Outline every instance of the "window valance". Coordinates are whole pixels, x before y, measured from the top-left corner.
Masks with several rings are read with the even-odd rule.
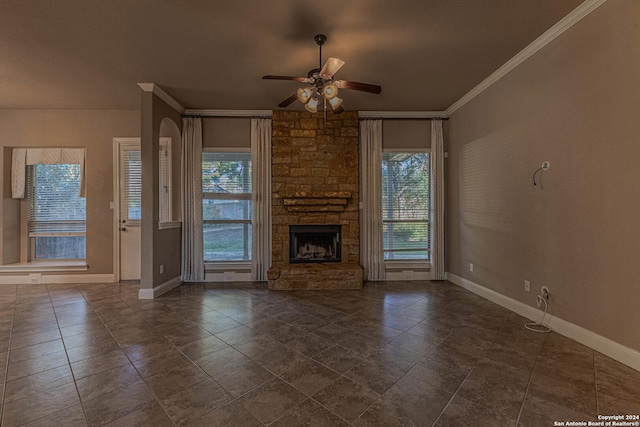
[[[11,177],[12,193],[12,198],[22,199],[25,195],[26,169],[26,165],[45,164],[80,164],[81,184],[79,192],[79,197],[85,197],[86,185],[86,181],[84,172],[85,158],[85,148],[14,148],[12,154],[12,173]]]

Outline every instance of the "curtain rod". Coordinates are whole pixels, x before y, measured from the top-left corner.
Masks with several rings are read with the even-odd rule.
[[[443,111],[357,111],[360,119],[399,119],[403,120],[410,119],[421,119],[425,120],[436,119],[449,120]],[[272,118],[272,110],[224,110],[188,109],[183,113],[183,117],[201,117],[199,118],[212,117],[267,118]]]
[[[188,117],[198,116],[199,117],[245,117],[249,118],[254,117],[271,117],[272,111],[270,110],[224,110],[202,109],[188,109],[184,112],[183,116]]]
[[[395,117],[375,116],[367,116],[363,117],[359,117],[358,120],[368,120],[372,119],[389,120],[435,120],[437,119],[447,121],[450,119],[447,117]]]
[[[434,118],[447,119],[447,114],[443,111],[358,111],[359,117],[362,118],[371,118],[394,119],[432,119]]]

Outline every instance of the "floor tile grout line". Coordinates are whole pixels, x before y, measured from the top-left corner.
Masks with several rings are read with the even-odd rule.
[[[129,356],[124,350],[124,348],[113,335],[111,330],[104,322],[102,317],[97,312],[96,314],[120,349],[140,378],[153,396],[156,402],[163,411],[169,420],[174,426],[176,425],[173,419],[169,414],[152,387],[150,387],[148,381],[142,375]],[[177,350],[180,351],[174,343],[167,339],[150,323],[144,318],[141,319],[150,326],[154,331],[158,333],[170,344]],[[125,304],[125,305],[135,311],[135,308],[118,296]],[[129,413],[112,421],[112,423],[131,414]]]
[[[274,380],[272,379],[264,383],[258,385],[252,388],[239,396],[235,397],[223,386],[215,380],[215,378],[206,371],[200,367],[197,363],[184,353],[182,351],[177,345],[167,338],[155,328],[155,326],[151,324],[145,319],[145,321],[169,343],[180,353],[195,366],[204,372],[207,376],[207,377],[213,381],[219,386],[233,397],[232,399],[226,402],[222,405],[209,411],[197,419],[202,418],[211,412],[228,405],[237,400],[243,397],[252,391],[267,383],[268,383]],[[234,347],[230,344],[218,337],[214,334],[208,331],[206,332],[211,333],[211,336],[213,336],[219,339],[227,345],[237,351],[239,351]],[[154,395],[159,404],[166,413],[166,410],[155,393],[151,387],[150,390]],[[269,371],[265,366],[259,365],[274,375],[278,378],[281,378],[271,371]],[[204,379],[190,386],[190,388],[206,380]],[[230,319],[230,317],[223,314],[214,309],[211,309],[224,316]],[[175,425],[172,419],[167,412],[167,415],[171,421]],[[131,362],[134,367],[138,373],[140,376],[140,374],[134,364]],[[141,375],[141,377],[146,384],[147,382]],[[249,361],[253,361],[254,360],[248,357]],[[262,424],[264,423],[257,420]],[[218,351],[211,353],[212,354]],[[253,414],[251,414],[254,418]],[[207,307],[210,308],[212,307]],[[200,325],[195,325],[198,326]],[[222,350],[217,350],[220,351]],[[182,391],[184,390],[179,390]]]
[[[81,291],[80,291],[84,298],[87,303],[94,313],[98,318],[111,337],[125,356],[138,375],[145,385],[147,387],[149,387],[147,383],[138,370],[129,356],[124,350],[122,346],[118,341],[113,334],[111,330],[104,322],[103,318],[95,311],[95,307],[92,304]],[[149,390],[158,404],[166,414],[171,423],[175,426],[175,424],[173,420],[166,411],[166,410],[153,390],[150,387]],[[111,422],[116,421],[127,416],[132,413],[128,413],[123,415],[123,416],[111,421]],[[130,305],[119,296],[116,296],[121,300],[129,307],[133,309]],[[80,398],[80,394],[78,390],[78,394],[82,405],[82,398]],[[87,421],[87,424],[89,424],[88,419],[85,412],[85,417]],[[71,368],[72,374],[73,376],[73,371]],[[74,383],[75,381],[75,375],[74,377]],[[145,322],[147,321],[143,319]],[[76,387],[77,389],[77,382]],[[83,408],[84,411],[84,405]]]
[[[463,386],[465,382],[473,372],[478,363],[483,357],[492,343],[494,342],[497,335],[507,321],[507,317],[506,316],[500,328],[496,331],[491,341],[478,357],[471,368],[450,399],[444,407],[438,416],[433,422],[432,427],[435,427],[438,422],[456,396],[461,397],[457,395]],[[477,405],[490,411],[492,411],[491,409],[486,407],[483,405],[472,402]],[[468,318],[475,314],[480,309],[476,310],[467,317]],[[462,326],[459,326],[453,330],[460,328]],[[454,333],[452,331],[448,336]],[[445,341],[443,340],[441,343]],[[517,420],[516,423],[517,426]]]
[[[534,371],[538,362],[538,358],[540,357],[544,343],[546,340],[546,336],[543,336],[538,349],[534,363],[530,371],[529,379],[525,391],[523,398],[515,425],[516,427],[520,424],[520,420],[525,406],[533,376]]]
[[[76,381],[71,368],[71,365],[62,336],[56,312],[51,299],[51,296],[48,285],[45,285],[54,316],[56,320],[56,324],[60,335],[60,339],[62,342],[69,369],[72,375],[72,379],[82,410],[87,421],[86,414],[83,407]],[[30,420],[29,423],[37,421],[49,416],[57,412],[71,407],[76,404],[72,404],[63,408],[57,408],[53,411],[38,418],[33,420]],[[40,373],[59,368],[60,367],[54,367],[49,369],[39,372]],[[3,394],[3,410],[4,408],[4,392]],[[5,388],[8,381],[5,378]],[[27,376],[36,375],[39,373],[35,373]],[[15,305],[14,307],[14,318],[15,316]],[[13,324],[12,326],[12,333],[13,331]],[[7,368],[8,366],[8,360],[7,362]],[[3,411],[3,417],[4,415],[4,409]],[[4,418],[2,421],[4,422]]]
[[[15,292],[13,308],[13,312],[11,322],[11,327],[7,351],[7,357],[5,365],[5,373],[3,382],[2,387],[2,399],[0,409],[0,425],[3,425],[5,420],[5,408],[6,388],[8,376],[10,359],[11,344],[13,338],[15,322],[16,308],[18,297],[18,286],[16,283],[15,288]]]
[[[535,355],[535,356],[529,376],[527,384],[516,422],[518,424],[523,413],[523,408],[526,408],[525,402],[527,397],[532,391],[531,385],[532,385],[533,372],[537,366],[542,366],[539,364],[544,362],[544,358],[541,358],[544,352],[543,342],[538,342],[539,346],[536,353],[530,353]],[[313,305],[326,308],[333,312],[335,306],[332,302],[335,298],[315,298],[306,300],[314,302],[308,306],[312,307]],[[286,303],[288,307],[295,308],[295,305],[287,304],[286,300],[279,301],[274,299],[263,298],[262,294],[254,294],[248,291],[246,295],[250,295],[252,300],[255,295],[259,296],[258,297],[258,301],[262,300],[266,302],[276,304],[276,305],[280,304],[284,307]],[[595,392],[596,396],[596,403],[597,401],[596,409],[599,410],[598,393],[597,386],[598,374],[599,372],[596,366],[596,361],[594,353],[592,351],[592,360],[591,362],[593,367],[594,383],[596,388]],[[122,293],[120,294],[114,291],[113,294],[118,298],[114,298],[114,302],[121,301],[125,303],[129,307],[135,309],[129,297],[133,294],[128,292],[127,291],[126,295]],[[475,362],[471,370],[467,375],[463,381],[461,385],[466,381],[470,374],[472,374],[478,367],[479,360],[481,360],[483,356],[487,354],[488,349],[486,347]],[[184,312],[180,314],[186,317],[184,318],[190,321],[198,326],[198,322],[193,320],[193,316],[190,314],[190,310],[186,304],[184,307]],[[66,314],[62,312],[65,316],[64,319],[60,317],[61,313],[60,313],[54,308],[55,316],[57,324],[57,331],[60,332],[61,328],[60,326],[62,321],[66,318]],[[24,317],[24,312],[18,312],[18,306],[15,302],[12,313],[14,320],[13,324],[15,325],[16,316]],[[326,366],[313,358],[314,354],[309,356],[302,353],[305,358],[313,361],[328,369],[332,370],[330,367]],[[161,334],[160,335],[165,342],[172,344],[174,348],[181,352],[181,350],[168,338]],[[300,352],[295,349],[282,341],[276,340],[276,342],[284,347],[288,348],[292,351]],[[54,289],[50,286],[48,288],[49,294],[49,298],[48,302],[51,303],[53,302]],[[98,326],[101,324],[106,328],[104,317],[97,316],[96,320],[100,319],[100,323],[95,325]],[[157,331],[149,318],[142,316],[143,320]],[[466,312],[464,318],[468,318],[476,313],[482,312],[482,310],[476,310],[474,313]],[[246,300],[241,300],[243,299],[239,297],[235,300],[244,307],[246,304]],[[199,295],[194,294],[192,295],[186,295],[187,298],[191,298],[198,301]],[[501,342],[501,340],[494,335],[490,341],[493,343]],[[439,347],[446,338],[446,337],[441,341],[437,345],[430,349],[429,354],[435,349]],[[310,399],[314,401],[313,397],[305,396],[303,401],[299,403],[296,407],[306,401]],[[380,342],[378,344],[381,348],[385,348],[384,340],[375,340]],[[223,406],[235,401],[237,399],[233,398],[232,399],[219,406]],[[86,295],[91,299],[99,297],[98,295],[92,293],[91,295]],[[454,396],[459,395],[461,387],[460,385],[455,391]],[[502,330],[506,331],[510,330],[503,321],[503,326]],[[370,408],[375,404],[371,404],[362,412],[365,413],[370,410]],[[297,327],[295,322],[283,322],[292,326]],[[422,360],[428,356],[422,355],[419,361],[413,364],[414,366]],[[268,314],[263,318],[267,319],[275,316],[272,314]],[[478,321],[486,326],[490,323],[485,324],[482,318],[479,318]],[[305,329],[305,333],[308,333],[315,336],[314,331],[309,331]],[[442,412],[436,422],[442,421],[442,414],[445,412]],[[355,333],[359,333],[358,331],[347,327],[347,329]],[[70,354],[67,354],[67,363],[70,363],[69,356],[70,358]],[[484,403],[480,403],[478,406],[492,409],[484,406]],[[376,338],[365,334],[362,334],[369,338],[375,339]],[[275,375],[283,381],[288,384],[281,376]],[[365,311],[358,311],[358,313],[365,313],[369,310],[363,309]],[[236,291],[235,295],[239,295],[243,291]],[[179,301],[180,294],[176,296],[176,302]],[[548,345],[549,343],[553,344],[553,341],[545,340]],[[108,327],[107,330],[113,339],[113,336]],[[461,324],[455,328],[462,330]],[[333,341],[328,341],[332,344],[340,345]],[[405,372],[401,378],[407,377],[405,376],[409,375]],[[305,302],[305,298],[300,298],[301,302]],[[121,350],[124,348],[118,344],[118,348]],[[345,377],[344,373],[340,374],[339,372],[340,377]],[[267,308],[266,312],[270,312],[267,306],[261,306]],[[450,406],[451,399],[447,404],[447,407]],[[185,355],[187,359],[192,361],[191,358]],[[11,335],[15,341],[16,335]],[[521,379],[526,380],[526,371],[525,370],[525,377]],[[331,323],[331,320],[327,319],[327,323]],[[211,335],[209,336],[218,336],[209,332]],[[360,414],[356,419],[356,420],[360,418],[362,414]],[[246,323],[240,322],[244,326],[246,326]],[[131,363],[131,359],[127,356],[127,361],[128,359]],[[201,295],[204,296],[204,292],[200,292]],[[471,305],[477,309],[475,304]],[[256,358],[249,358],[250,360],[254,360]],[[110,314],[106,316],[110,319]],[[339,319],[344,319],[341,315]],[[234,346],[229,346],[231,347],[237,350]],[[9,360],[7,360],[7,365],[8,367]],[[27,297],[27,295],[22,295],[23,297]],[[225,315],[226,319],[230,317]],[[389,346],[389,343],[386,343],[386,346]],[[4,385],[6,388],[6,380]],[[3,395],[3,399],[7,398]],[[85,297],[85,301],[89,302],[88,301]],[[355,314],[349,313],[353,316]],[[13,334],[13,327],[11,333]],[[226,345],[230,345],[229,344],[225,342]],[[530,361],[529,357],[526,358]],[[269,424],[267,423],[260,423],[263,424]],[[230,300],[234,300],[231,297]],[[364,304],[363,307],[367,307]],[[412,350],[406,350],[410,352]],[[9,359],[9,355],[6,357]],[[92,309],[96,307],[95,305]],[[144,334],[142,336],[144,339]],[[11,349],[9,347],[9,352]],[[270,421],[271,423],[275,421]],[[241,398],[242,396],[237,397]],[[173,423],[173,420],[170,421]],[[23,298],[23,300],[27,300]],[[109,312],[111,312],[109,308]],[[531,350],[535,350],[535,348]],[[359,359],[362,361],[363,359]],[[234,296],[230,295],[232,297]],[[64,344],[64,338],[63,341]]]
[[[47,289],[51,303],[58,328],[65,353],[67,359],[69,370],[71,374],[74,385],[78,398],[79,403],[86,421],[87,425],[89,425],[89,422],[79,390],[74,371],[73,371],[67,350],[66,344],[62,335],[62,331],[58,320],[58,316],[56,312],[55,307],[53,307],[53,302],[51,299],[51,294],[48,284]]]
[[[260,384],[241,395],[237,397],[226,403],[223,406],[227,405],[234,401],[239,399],[245,396],[254,390],[268,383],[273,381],[277,378],[307,397],[297,405],[287,411],[281,415],[278,419],[282,418],[283,416],[287,414],[300,405],[306,400],[311,399],[322,406],[330,412],[335,415],[349,424],[351,424],[343,418],[336,414],[328,408],[318,402],[310,396],[308,396],[304,393],[296,388],[293,384],[289,383],[286,379],[282,377],[282,374],[278,374],[267,367],[263,365],[258,362],[255,362],[256,357],[252,358],[249,357],[250,361],[253,361],[276,377],[264,383]],[[322,366],[338,374],[338,378],[343,377],[351,381],[353,381],[351,378],[347,377],[342,373],[338,372],[327,366],[315,360],[311,357],[306,355],[287,345],[287,343],[283,343],[276,340],[272,340],[276,343],[280,344],[293,351],[297,353],[302,357],[309,360],[309,361],[317,363]],[[318,335],[317,335],[312,332],[307,331],[303,330],[303,331],[320,338],[327,339],[323,337]],[[233,348],[237,351],[241,351],[237,349],[237,348],[218,337],[220,339],[228,345]],[[374,393],[380,398],[379,394],[371,390]],[[291,325],[293,324],[286,322],[282,322],[286,324]],[[362,385],[354,381],[357,384],[362,386]],[[361,414],[355,418],[357,419]],[[364,387],[369,390],[365,385]],[[364,354],[362,357],[366,357]],[[272,315],[268,317],[273,317]],[[320,391],[319,389],[316,393]],[[275,419],[272,423],[276,421]],[[333,343],[333,341],[329,341]],[[366,407],[365,412],[367,408]]]

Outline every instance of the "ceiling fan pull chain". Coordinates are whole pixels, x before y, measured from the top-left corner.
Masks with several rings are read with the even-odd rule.
[[[324,106],[323,110],[324,114],[324,128],[326,128],[327,116],[327,99],[326,97],[322,97],[324,98]]]

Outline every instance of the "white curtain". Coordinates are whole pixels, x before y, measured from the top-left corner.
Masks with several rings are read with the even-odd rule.
[[[252,280],[267,281],[267,271],[271,263],[271,237],[272,233],[271,216],[271,140],[272,120],[268,118],[253,118],[251,122],[251,148],[252,170],[252,206],[253,210],[252,227],[252,252],[251,275]]]
[[[12,198],[23,199],[25,194],[26,168],[27,165],[43,164],[76,164],[80,165],[80,170],[81,184],[79,192],[79,197],[85,197],[86,184],[86,180],[84,172],[85,160],[85,148],[14,148],[12,152],[12,167],[11,176]]]
[[[444,205],[445,201],[444,192],[444,146],[442,120],[434,118],[431,122],[431,141],[432,199],[432,242],[431,255],[432,269],[431,274],[432,280],[445,280],[444,245]]]
[[[201,118],[183,117],[182,150],[181,162],[182,170],[182,258],[181,263],[182,271],[181,280],[187,282],[204,281],[203,227],[202,208],[202,127]]]
[[[370,280],[385,280],[385,272],[382,233],[382,170],[382,120],[376,119],[367,119],[360,122],[361,180],[361,190],[360,195],[362,206],[362,212],[360,220],[361,237],[360,258],[364,271],[365,279]]]

